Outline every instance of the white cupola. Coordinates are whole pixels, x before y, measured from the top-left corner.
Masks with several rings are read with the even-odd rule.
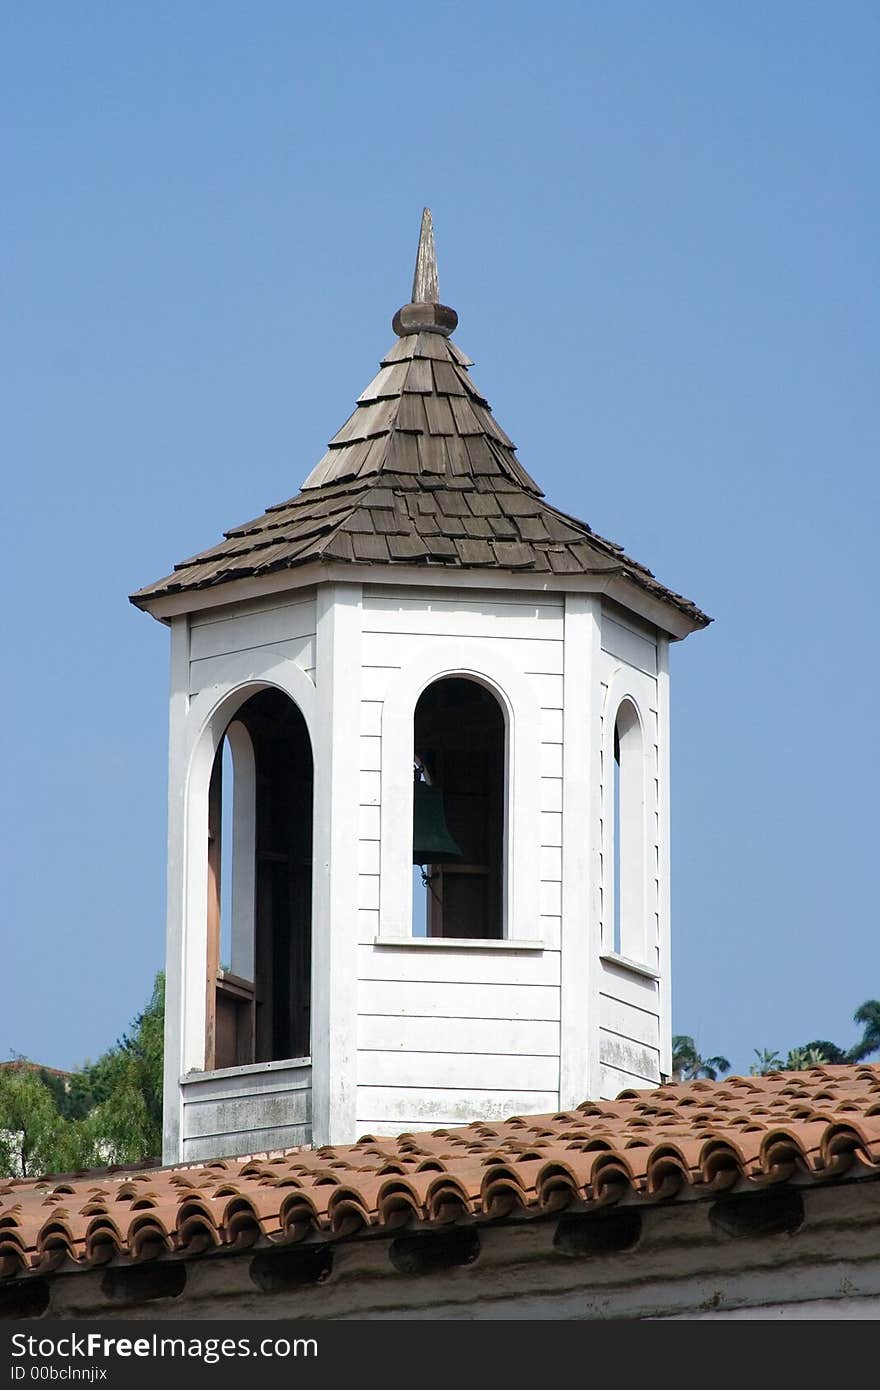
[[[412,298],[392,320],[398,340],[301,490],[131,599],[171,629],[165,1117],[165,1161],[174,1162],[554,1111],[660,1081],[670,1072],[668,646],[710,621],[615,546],[546,502],[469,374],[470,361],[451,339],[458,315],[440,303],[431,216],[424,211]]]

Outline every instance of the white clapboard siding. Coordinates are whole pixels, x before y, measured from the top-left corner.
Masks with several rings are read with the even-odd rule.
[[[488,984],[484,983],[447,983],[440,989],[431,981],[411,981],[402,989],[398,980],[362,980],[359,984],[359,1011],[362,1016],[379,1015],[398,1019],[406,1017],[433,1018],[524,1020],[531,1019],[559,1022],[560,991],[558,986]]]
[[[218,1152],[218,1143],[225,1147],[224,1151],[243,1153],[269,1147],[280,1147],[309,1141],[311,1136],[311,1069],[308,1065],[290,1066],[273,1065],[260,1069],[233,1069],[186,1079],[181,1086],[183,1099],[182,1132],[185,1157],[209,1156]]]
[[[545,602],[530,604],[521,601],[497,600],[486,595],[469,602],[458,597],[433,597],[377,596],[366,593],[363,606],[363,632],[371,632],[452,637],[485,636],[516,640],[533,638],[561,641],[563,636],[563,608],[561,603]]]
[[[199,660],[257,647],[281,643],[315,634],[316,628],[314,600],[301,603],[293,603],[261,611],[240,613],[234,616],[193,627],[191,635],[190,660]]]
[[[558,1107],[558,1091],[500,1091],[481,1089],[442,1089],[419,1093],[410,1088],[399,1088],[358,1086],[356,1107],[358,1114],[367,1117],[362,1123],[368,1130],[375,1124],[394,1122],[400,1130],[411,1124],[426,1124],[430,1127],[462,1125],[478,1120],[493,1121],[508,1119],[514,1116],[554,1112]]]
[[[621,1091],[632,1089],[637,1090],[649,1090],[656,1086],[657,1082],[630,1074],[604,1064],[600,1066],[601,1080],[601,1099],[615,1099]]]
[[[381,748],[382,744],[381,737],[373,735],[362,735],[360,739],[360,768],[364,771],[381,771]]]
[[[603,650],[615,656],[645,673],[655,677],[657,670],[657,652],[656,641],[637,633],[627,626],[613,620],[605,614],[602,621],[601,634]]]
[[[361,736],[377,736],[381,734],[383,702],[379,700],[361,700]]]
[[[189,691],[193,694],[210,686],[226,683],[239,683],[250,679],[259,678],[266,669],[267,653],[271,653],[273,659],[287,659],[306,671],[315,670],[315,639],[311,636],[302,636],[289,641],[279,641],[266,646],[243,649],[227,654],[190,661]]]
[[[381,800],[381,774],[375,771],[360,772],[360,807],[379,807]]]
[[[556,951],[561,950],[561,915],[541,915],[539,919],[538,939],[543,943],[546,949]]]
[[[182,1079],[181,1088],[184,1105],[210,1100],[221,1101],[243,1097],[257,1097],[280,1090],[308,1090],[311,1086],[311,1066],[307,1060],[259,1063],[252,1066],[231,1068],[206,1073],[192,1072]]]
[[[359,946],[359,977],[361,981],[375,980],[398,981],[402,987],[411,982],[548,986],[559,984],[560,974],[559,952],[545,950],[518,952],[494,949],[457,948],[452,946],[448,949],[433,946],[422,948],[418,946],[391,947]]]
[[[540,707],[545,710],[562,710],[564,685],[562,674],[554,675],[536,671],[529,667],[526,672],[530,684],[534,692]]]
[[[399,678],[399,666],[372,665],[365,661],[361,673],[361,686],[363,702],[382,705],[387,697],[389,689],[395,679]]]
[[[540,730],[542,742],[550,744],[563,744],[563,713],[561,709],[552,708],[542,708],[540,712]]]
[[[542,915],[551,916],[561,916],[561,898],[562,886],[560,881],[542,881],[540,883],[540,911]]]
[[[610,1032],[658,1050],[660,1043],[659,1018],[655,1012],[650,1012],[604,994],[600,998],[600,1022],[602,1027]]]
[[[557,1057],[502,1054],[470,1054],[388,1051],[362,1051],[358,1057],[358,1082],[363,1086],[412,1088],[422,1092],[439,1089],[467,1089],[475,1087],[490,1090],[524,1090],[549,1091],[558,1089],[559,1063]]]
[[[357,906],[359,910],[363,909],[378,910],[380,903],[380,878],[378,874],[371,875],[361,872],[358,876],[358,897]]]
[[[553,844],[542,844],[540,855],[540,873],[541,879],[551,882],[560,882],[562,875],[562,852],[560,847]]]
[[[363,1015],[358,1020],[358,1047],[363,1051],[476,1054],[506,1054],[557,1057],[559,1050],[559,1026],[556,1021],[537,1019],[499,1019],[440,1017],[435,1018]]]
[[[659,1066],[659,1050],[634,1041],[601,1028],[600,1033],[600,1061],[605,1065],[627,1074],[640,1077],[647,1081],[657,1083],[660,1077]]]
[[[374,941],[379,932],[380,915],[378,909],[358,909],[358,941],[364,944],[369,944]]]
[[[541,776],[551,778],[561,778],[563,773],[563,752],[562,745],[558,743],[541,743]]]
[[[376,841],[380,840],[381,817],[380,808],[375,805],[361,805],[359,809],[359,837],[361,841],[371,840]]]
[[[268,1129],[274,1127],[282,1128],[291,1124],[310,1122],[311,1090],[292,1090],[288,1088],[258,1096],[240,1096],[222,1101],[200,1101],[184,1105],[184,1137],[206,1137],[210,1135],[225,1135],[240,1134],[252,1128]]]
[[[541,844],[545,847],[562,847],[562,814],[557,812],[542,812],[540,819]]]
[[[265,1129],[247,1129],[234,1134],[225,1134],[218,1136],[184,1137],[182,1144],[182,1162],[194,1162],[214,1158],[220,1153],[234,1152],[238,1157],[310,1145],[312,1141],[312,1125],[311,1121],[301,1124],[293,1124]]]
[[[355,1132],[359,1139],[369,1135],[377,1137],[398,1137],[404,1127],[407,1132],[420,1132],[429,1133],[437,1129],[437,1123],[431,1120],[427,1121],[378,1121],[359,1117],[356,1121]]]
[[[560,641],[522,638],[507,640],[499,634],[497,639],[509,659],[515,659],[517,665],[524,671],[562,676],[563,645]],[[398,667],[406,663],[413,639],[404,634],[364,632],[362,650],[364,663],[373,667]],[[473,644],[475,665],[482,665],[481,654],[486,650],[487,634],[477,637],[456,637],[462,666],[466,668],[469,661],[469,650]]]
[[[379,875],[380,847],[378,840],[361,838],[358,843],[358,863],[359,873],[366,875]]]
[[[541,777],[541,802],[540,809],[542,813],[562,814],[563,781],[561,777]]]
[[[659,1001],[658,982],[612,962],[604,958],[601,965],[600,989],[602,993],[638,1008],[655,1013],[659,1012]]]

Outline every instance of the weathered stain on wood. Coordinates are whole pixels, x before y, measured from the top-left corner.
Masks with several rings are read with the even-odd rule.
[[[425,206],[423,213],[412,290],[412,303],[439,304],[439,279],[431,210]]]

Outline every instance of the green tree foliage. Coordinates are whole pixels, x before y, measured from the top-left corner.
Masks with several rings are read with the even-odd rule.
[[[829,1059],[822,1049],[814,1044],[804,1047],[790,1050],[784,1065],[784,1070],[803,1071],[818,1066],[826,1065]]]
[[[84,1167],[96,1161],[93,1141],[82,1121],[65,1119],[59,1113],[52,1090],[46,1080],[46,1074],[29,1067],[17,1066],[0,1071],[0,1173],[15,1176],[34,1176],[47,1171]]]
[[[726,1058],[719,1056],[704,1058],[698,1053],[693,1037],[686,1035],[675,1035],[672,1040],[673,1046],[672,1064],[674,1077],[679,1080],[691,1080],[701,1078],[716,1080],[719,1074],[730,1070],[730,1063]]]
[[[807,1053],[814,1053],[820,1055],[822,1059],[822,1064],[831,1064],[835,1065],[846,1063],[849,1059],[846,1051],[828,1040],[819,1039],[806,1043],[800,1051]]]
[[[848,1052],[847,1061],[860,1062],[880,1050],[880,1000],[866,1000],[855,1012],[853,1020],[863,1026],[863,1038]]]
[[[764,1076],[783,1069],[784,1064],[779,1052],[766,1049],[754,1049],[756,1060],[750,1067],[750,1074]]]
[[[158,974],[150,1001],[128,1032],[114,1047],[73,1075],[68,1085],[61,1077],[24,1065],[0,1070],[0,1173],[20,1177],[116,1163],[138,1162],[161,1152],[162,1124],[162,1071],[164,1004],[164,975]]]
[[[767,1048],[754,1050],[756,1060],[750,1067],[750,1075],[767,1075],[779,1070],[802,1071],[818,1066],[858,1063],[880,1052],[880,1000],[867,1000],[854,1012],[854,1021],[862,1026],[862,1038],[848,1050],[826,1039],[816,1039],[790,1050],[786,1058],[776,1051]],[[692,1037],[685,1035],[673,1037],[673,1074],[677,1079],[688,1080],[703,1076],[715,1080],[718,1074],[730,1070],[726,1059],[718,1057],[704,1059],[699,1056]]]
[[[131,1162],[160,1153],[162,1142],[162,1076],[164,1008],[164,974],[156,977],[150,1002],[134,1022],[130,1033],[83,1072],[83,1090],[93,1102],[87,1120],[105,1151],[104,1162]]]

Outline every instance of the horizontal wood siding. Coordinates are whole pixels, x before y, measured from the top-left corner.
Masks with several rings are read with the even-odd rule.
[[[603,617],[601,633],[602,649],[612,655],[641,671],[652,676],[657,675],[657,648],[656,639],[645,635],[627,625],[609,618],[607,614]]]
[[[486,1089],[429,1089],[358,1086],[358,1132],[398,1133],[412,1125],[432,1129],[442,1125],[463,1125],[479,1119],[488,1121],[507,1119],[514,1116],[554,1112],[558,1106],[558,1090],[539,1091]]]
[[[612,953],[614,945],[612,786],[614,722],[622,699],[629,695],[641,715],[644,762],[644,952],[638,963],[658,972],[669,965],[660,959],[661,845],[660,729],[657,642],[652,630],[626,618],[615,609],[612,617],[604,610],[601,619],[601,645],[599,702],[600,778],[598,801],[597,853],[594,861],[603,950]],[[669,1030],[670,1020],[662,1017],[659,982],[617,963],[603,960],[600,967],[599,996],[600,1049],[602,1096],[613,1097],[623,1088],[656,1085],[661,1080],[660,1047],[664,1029]]]
[[[358,1131],[394,1132],[409,1124],[416,1128],[557,1107],[558,1098],[560,940],[563,608],[562,600],[431,589],[395,591],[367,586],[364,591],[362,657],[359,938]],[[382,825],[382,743],[384,702],[411,653],[436,637],[439,649],[456,641],[462,667],[480,669],[486,642],[531,683],[540,711],[540,773],[544,814],[536,857],[540,879],[539,912],[531,935],[549,948],[540,953],[510,953],[494,950],[373,947],[380,926],[382,895],[377,852]]]
[[[316,618],[314,597],[281,603],[276,596],[271,605],[265,600],[231,610],[227,608],[212,610],[193,623],[191,632],[189,688],[191,695],[213,684],[258,678],[267,665],[280,655],[294,662],[304,670],[310,672],[314,671]]]
[[[474,1088],[543,1091],[555,1091],[558,1086],[558,1056],[528,1056],[517,1053],[433,1052],[377,1051],[361,1051],[359,1059],[359,1082],[361,1086],[400,1088],[421,1092],[434,1089],[467,1090]]]
[[[358,1046],[363,1051],[422,1053],[453,1053],[459,1055],[499,1054],[550,1057],[557,1057],[559,1049],[559,1025],[555,1020],[495,1018],[402,1016],[367,1015],[361,1014],[358,1025]]]
[[[615,1099],[623,1090],[648,1090],[657,1084],[656,1081],[646,1079],[603,1063],[601,1067],[601,1099]]]
[[[659,1020],[656,1008],[647,1010],[603,993],[600,997],[600,1023],[602,1028],[621,1037],[654,1049],[660,1049]]]
[[[603,1064],[630,1075],[638,1076],[648,1084],[659,1084],[659,1049],[646,1046],[605,1029],[600,1029],[600,1060]]]
[[[601,964],[600,991],[610,998],[659,1016],[659,994],[657,981],[604,958]]]
[[[193,1137],[183,1140],[182,1162],[202,1161],[232,1154],[239,1158],[247,1154],[256,1154],[270,1151],[312,1145],[312,1127],[310,1119],[308,1123],[269,1128],[264,1130],[252,1129],[243,1130],[236,1134],[223,1136],[222,1144],[215,1136]]]
[[[302,1065],[238,1071],[186,1078],[181,1084],[183,1107],[182,1127],[183,1157],[188,1160],[286,1147],[311,1142],[311,1067]]]
[[[468,595],[457,592],[453,595],[429,590],[390,594],[364,589],[364,631],[389,633],[460,637],[488,635],[505,639],[542,639],[561,642],[563,635],[563,607],[561,602],[548,599],[530,603],[520,598],[506,598],[485,592]]]
[[[469,944],[463,947],[367,946],[359,946],[359,977],[362,982],[379,980],[396,981],[405,986],[415,982],[500,985],[558,985],[560,978],[559,952],[550,950],[526,952],[474,948]]]
[[[559,1023],[559,990],[558,986],[496,985],[489,987],[484,983],[445,983],[441,991],[435,982],[408,982],[404,991],[398,979],[361,981],[359,988],[359,1018],[382,1017],[395,1024],[405,1017],[431,1019],[539,1020]]]

